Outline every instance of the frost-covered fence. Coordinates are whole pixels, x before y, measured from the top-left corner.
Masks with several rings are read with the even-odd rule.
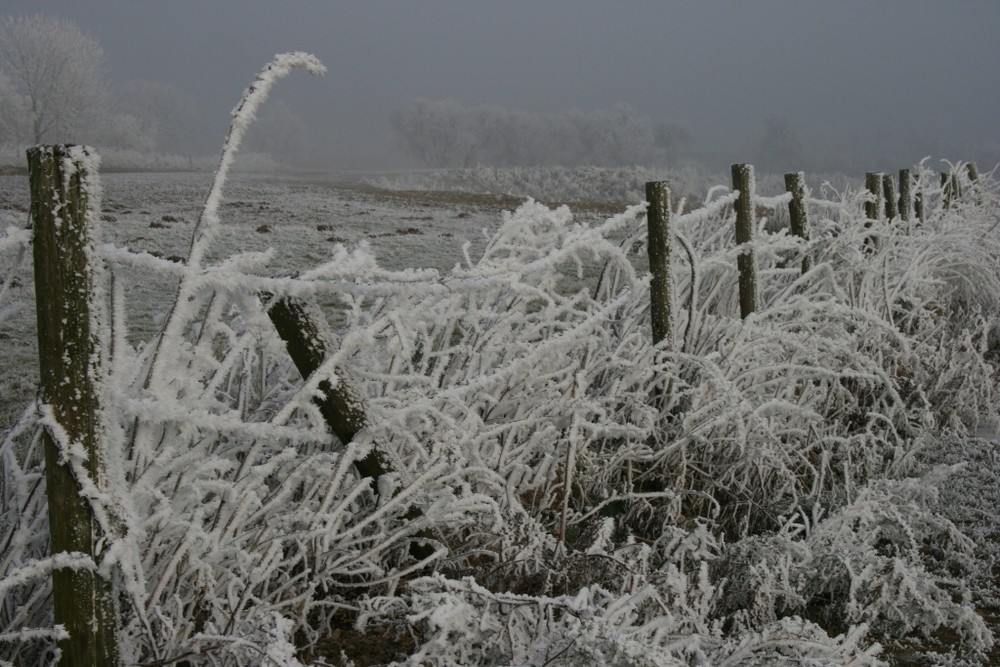
[[[72,146],[40,146],[28,149],[40,374],[40,408],[43,431],[55,623],[66,630],[57,645],[63,653],[62,663],[73,667],[117,665],[118,657],[112,587],[108,573],[101,568],[102,553],[109,547],[104,539],[107,517],[96,516],[91,500],[103,493],[105,484],[101,379],[105,364],[107,323],[103,308],[96,250],[100,200],[96,157],[88,148]]]
[[[290,357],[305,381],[319,371],[330,355],[323,329],[324,314],[320,313],[309,313],[310,306],[307,302],[289,297],[274,299],[266,294],[270,301],[267,308],[268,315],[278,334],[285,343]],[[334,387],[328,379],[320,380],[317,386],[318,392],[316,403],[325,421],[334,435],[342,442],[351,442],[360,431],[369,425],[362,394],[349,384],[339,368],[336,375],[342,376]],[[392,470],[377,448],[373,448],[371,452],[363,458],[355,461],[354,466],[363,477],[376,478]]]
[[[761,196],[751,178],[709,189],[701,205],[685,212],[685,201],[637,204],[599,223],[530,200],[507,213],[478,254],[467,245],[451,270],[383,268],[368,244],[333,244],[325,261],[291,276],[272,267],[270,252],[216,252],[226,171],[243,131],[272,82],[293,67],[321,68],[306,54],[284,54],[259,76],[238,108],[220,166],[185,260],[174,261],[110,244],[89,251],[111,276],[92,282],[93,300],[111,305],[96,359],[108,455],[107,489],[84,498],[105,531],[99,572],[113,575],[122,663],[141,665],[321,665],[360,642],[332,640],[368,627],[386,630],[369,641],[408,636],[399,665],[594,664],[720,665],[805,663],[880,666],[879,647],[954,633],[974,652],[994,642],[971,597],[955,595],[979,566],[974,546],[934,509],[934,487],[949,482],[950,467],[924,472],[917,457],[942,434],[967,434],[981,416],[996,417],[996,337],[1000,327],[1000,242],[993,234],[1000,197],[987,177],[980,195],[929,208],[925,226],[865,217],[870,192],[822,185],[814,199],[797,177],[777,196]],[[37,412],[31,409],[0,442],[0,665],[46,666],[63,630],[52,625],[51,560],[48,552]],[[132,272],[179,285],[159,333],[147,341],[129,335]],[[653,276],[640,267],[643,250],[675,242],[679,251],[669,267],[667,309],[677,331],[670,351],[652,337]],[[756,258],[754,317],[741,308],[740,258]],[[938,202],[937,174],[922,167],[912,186]],[[316,302],[337,307],[336,327],[328,327]],[[0,249],[24,245],[16,233],[0,240]],[[95,570],[93,557],[70,561]],[[669,228],[650,233],[658,216]]]
[[[672,230],[670,224],[670,189],[665,181],[646,183],[647,219],[647,241],[651,280],[650,289],[651,311],[651,321],[654,344],[662,344],[668,351],[673,349],[674,343],[673,319],[674,287],[671,266]]]
[[[756,255],[752,246],[756,229],[756,210],[754,204],[755,189],[754,168],[748,164],[733,164],[732,169],[733,190],[740,193],[735,205],[736,221],[736,244],[747,246],[738,256],[740,308],[741,317],[745,318],[751,313],[757,310],[758,298]]]
[[[883,174],[883,187],[884,209],[885,217],[890,220],[897,217],[898,213],[898,201],[896,197],[896,190],[894,178],[892,174]]]
[[[906,221],[910,219],[913,207],[912,188],[912,177],[909,169],[901,169],[899,172],[899,214],[901,220]]]
[[[793,234],[808,243],[809,237],[808,214],[806,199],[805,179],[803,172],[785,173],[784,178],[787,191],[792,195],[788,205],[789,210],[790,228]],[[806,274],[813,264],[810,257],[807,253],[802,262],[802,272]]]

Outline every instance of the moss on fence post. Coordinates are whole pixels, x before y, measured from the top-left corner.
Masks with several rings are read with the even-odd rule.
[[[667,181],[658,181],[645,183],[647,207],[648,251],[651,276],[650,294],[653,341],[654,345],[662,345],[668,350],[672,350],[674,345],[674,323],[673,318],[674,288],[671,270],[671,226],[670,191]]]
[[[754,167],[749,164],[733,164],[731,168],[732,174],[733,189],[740,193],[735,205],[736,221],[736,241],[738,245],[750,244],[754,239],[756,224],[756,214],[753,202],[755,191]],[[739,297],[741,318],[745,318],[751,313],[756,311],[758,304],[756,257],[752,247],[746,247],[739,255],[737,260],[739,275]]]
[[[327,358],[328,354],[322,328],[322,313],[312,312],[309,304],[293,297],[274,298],[270,295],[261,295],[270,301],[267,312],[276,331],[285,344],[290,357],[303,379],[307,380],[318,371]],[[314,399],[320,412],[330,429],[344,445],[349,444],[360,431],[369,425],[363,396],[342,377],[336,385],[325,379],[317,384],[323,398]],[[373,480],[393,471],[392,465],[376,445],[365,457],[352,462],[359,476]],[[435,551],[433,547],[418,540],[410,543],[409,554],[418,560],[429,558]],[[411,506],[405,517],[412,520],[421,516],[422,509]],[[434,539],[434,535],[425,530],[417,533],[417,538]]]
[[[322,315],[310,313],[305,302],[289,297],[273,300],[268,309],[268,314],[280,338],[285,342],[289,355],[303,379],[306,380],[322,366],[328,355],[320,326]],[[324,397],[316,401],[321,414],[335,436],[346,445],[363,429],[368,425],[363,399],[357,391],[342,379],[334,387],[328,379],[319,381],[318,388]],[[361,476],[375,478],[391,471],[391,467],[378,450],[374,448],[367,456],[353,463]]]
[[[803,172],[785,173],[784,178],[786,189],[792,196],[788,204],[791,232],[805,241],[809,241],[807,208],[805,199],[806,197],[804,176]],[[802,260],[802,273],[808,272],[812,265],[812,259],[807,253]]]
[[[98,565],[102,530],[90,504],[84,497],[84,486],[66,461],[70,456],[66,448],[72,446],[87,454],[78,464],[99,489],[104,482],[100,392],[99,388],[104,352],[101,348],[99,306],[95,298],[95,240],[91,236],[91,212],[98,208],[90,198],[99,195],[99,188],[92,188],[96,158],[87,148],[74,146],[36,146],[27,151],[30,187],[41,394],[41,402],[53,421],[44,431],[45,469],[52,554],[77,552],[87,555]],[[60,663],[71,667],[119,665],[112,582],[89,569],[54,568],[52,575],[55,624],[64,626],[70,637],[57,643],[63,655]]]

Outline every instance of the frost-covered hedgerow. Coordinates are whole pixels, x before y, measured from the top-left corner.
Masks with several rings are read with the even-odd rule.
[[[574,167],[498,167],[485,164],[462,169],[435,169],[368,177],[364,179],[371,185],[390,190],[443,191],[528,197],[547,202],[630,202],[643,200],[645,182],[669,179],[674,196],[682,195],[693,201],[701,202],[709,189],[727,177],[720,172],[714,173],[695,165],[657,168],[637,166],[621,167],[580,166]],[[778,175],[758,175],[758,187],[767,192],[784,190],[784,183]],[[847,180],[843,174],[817,177],[840,185]]]
[[[287,53],[266,69],[237,109],[231,136],[185,263],[109,246],[101,247],[111,318],[105,392],[109,484],[91,499],[107,537],[98,567],[112,576],[119,592],[122,652],[129,663],[231,665],[336,664],[336,637],[344,627],[399,635],[404,665],[650,665],[881,664],[880,646],[931,641],[944,631],[957,633],[968,655],[987,650],[994,641],[963,583],[979,565],[972,543],[938,512],[935,491],[955,469],[923,465],[922,449],[996,415],[995,377],[1000,247],[993,232],[1000,196],[986,176],[945,209],[928,170],[918,172],[928,214],[924,221],[864,221],[864,193],[832,191],[810,203],[812,241],[797,240],[776,223],[788,197],[757,198],[763,217],[754,247],[760,268],[760,311],[741,321],[737,304],[732,192],[709,189],[704,207],[675,218],[676,347],[656,350],[651,343],[643,204],[593,226],[576,223],[570,210],[528,201],[505,217],[481,254],[467,256],[450,271],[384,269],[366,246],[337,247],[327,264],[274,278],[268,253],[248,253],[208,262],[227,171],[242,134],[273,81],[296,65],[321,71],[311,56]],[[60,630],[52,627],[48,576],[53,566],[87,567],[84,557],[48,554],[38,411],[33,408],[3,437],[0,507],[0,654],[12,665],[46,664]],[[285,298],[336,307],[337,329],[325,331],[326,360],[308,379],[300,378],[267,312]],[[133,346],[124,328],[129,307],[116,274],[123,266],[146,268],[155,279],[177,281],[177,296],[157,337]],[[331,435],[314,398],[348,387],[367,423],[348,443]],[[377,480],[360,475],[355,465],[375,451],[383,467]],[[11,231],[11,248],[25,240]]]

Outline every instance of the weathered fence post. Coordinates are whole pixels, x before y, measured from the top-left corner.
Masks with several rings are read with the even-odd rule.
[[[673,318],[674,288],[671,270],[671,227],[670,190],[667,182],[663,181],[645,183],[647,207],[648,251],[651,276],[650,292],[653,339],[654,346],[662,343],[667,350],[672,350],[674,345],[674,325]]]
[[[807,208],[805,198],[805,183],[803,171],[794,173],[785,173],[784,178],[786,189],[792,196],[788,206],[790,219],[791,232],[805,241],[809,241]],[[811,258],[807,253],[802,262],[802,273],[808,272],[812,264]]]
[[[896,218],[898,213],[894,177],[890,174],[883,174],[883,193],[885,217],[889,220]]]
[[[311,375],[319,369],[327,357],[327,351],[319,323],[321,315],[310,314],[304,302],[288,297],[273,300],[267,312],[280,338],[285,342],[289,355],[303,379],[308,380]],[[322,380],[317,387],[325,398],[316,401],[321,414],[333,433],[346,445],[368,424],[362,397],[346,382],[342,380],[334,387],[328,380]],[[373,449],[367,456],[353,463],[362,477],[376,478],[392,470],[377,449]]]
[[[91,236],[99,193],[96,156],[88,148],[75,146],[37,146],[27,150],[30,187],[41,394],[41,402],[59,429],[44,429],[46,485],[52,554],[78,552],[99,562],[98,544],[104,536],[90,504],[82,495],[82,485],[67,460],[81,456],[67,450],[71,446],[87,454],[78,464],[99,489],[104,483],[99,381],[104,353],[100,344],[101,308],[94,297],[96,240]],[[54,623],[65,627],[70,637],[57,643],[62,653],[61,664],[77,667],[113,666],[119,664],[112,582],[90,569],[53,568]]]
[[[923,191],[917,191],[914,195],[914,212],[918,220],[922,223],[925,221],[925,208],[924,195]]]
[[[978,185],[979,173],[978,168],[975,162],[970,162],[966,164],[966,172],[969,182],[970,190],[975,194],[975,203],[978,205],[982,203],[981,191]]]
[[[310,313],[308,305],[303,301],[290,297],[283,297],[272,301],[268,306],[268,314],[276,331],[285,344],[291,358],[302,378],[306,380],[321,367],[327,357],[326,345],[320,325],[322,314]],[[326,379],[317,384],[323,398],[316,401],[324,420],[339,440],[347,446],[360,431],[369,425],[362,395],[342,378],[335,387]],[[393,466],[376,446],[365,457],[354,461],[354,467],[362,477],[376,480],[382,475],[393,472]],[[434,549],[429,545],[415,541],[410,543],[409,550],[411,555],[419,561],[434,555]],[[420,508],[411,506],[406,515],[408,519],[417,519],[421,514]],[[429,531],[420,531],[418,537],[433,538]]]
[[[943,209],[949,209],[952,203],[958,196],[957,180],[951,172],[940,172],[939,176],[942,189],[942,195],[941,204]]]
[[[883,209],[883,174],[880,172],[867,172],[865,182],[866,188],[871,196],[864,206],[865,211],[865,215],[868,221],[865,223],[866,229],[872,226],[872,221],[880,219]],[[864,241],[865,250],[871,250],[877,248],[878,244],[877,238],[871,235],[867,235]]]
[[[736,221],[736,242],[740,245],[751,243],[755,235],[756,221],[756,213],[753,201],[755,189],[754,167],[749,164],[733,164],[731,168],[732,174],[733,189],[740,193],[735,205]],[[745,318],[757,309],[758,299],[756,268],[756,257],[752,248],[747,248],[739,254],[737,261],[739,273],[739,294],[741,318]]]
[[[872,196],[865,204],[865,212],[867,220],[876,220],[880,219],[883,207],[883,174],[880,172],[867,172],[865,182],[866,188]]]
[[[967,175],[971,184],[974,184],[978,182],[979,175],[978,168],[975,162],[970,162],[966,164],[966,169]]]
[[[912,184],[912,177],[909,169],[901,169],[899,172],[899,215],[902,220],[909,221],[912,208],[912,196],[911,192]]]

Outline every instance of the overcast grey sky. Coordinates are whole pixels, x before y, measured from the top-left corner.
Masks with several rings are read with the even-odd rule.
[[[935,157],[993,159],[1000,154],[1000,0],[702,0],[698,1],[494,0],[363,0],[0,0],[0,13],[60,15],[71,19],[103,45],[112,82],[141,79],[171,83],[197,96],[206,112],[206,122],[221,141],[230,110],[255,72],[277,52],[301,50],[316,54],[330,70],[322,80],[297,72],[277,86],[274,93],[306,121],[314,141],[340,166],[389,166],[389,114],[413,97],[450,98],[469,105],[492,104],[529,111],[598,110],[625,103],[656,121],[672,121],[688,127],[694,139],[689,148],[721,162],[752,160],[767,116],[787,116],[811,152],[850,152],[860,162],[903,157],[914,160],[934,151]]]

